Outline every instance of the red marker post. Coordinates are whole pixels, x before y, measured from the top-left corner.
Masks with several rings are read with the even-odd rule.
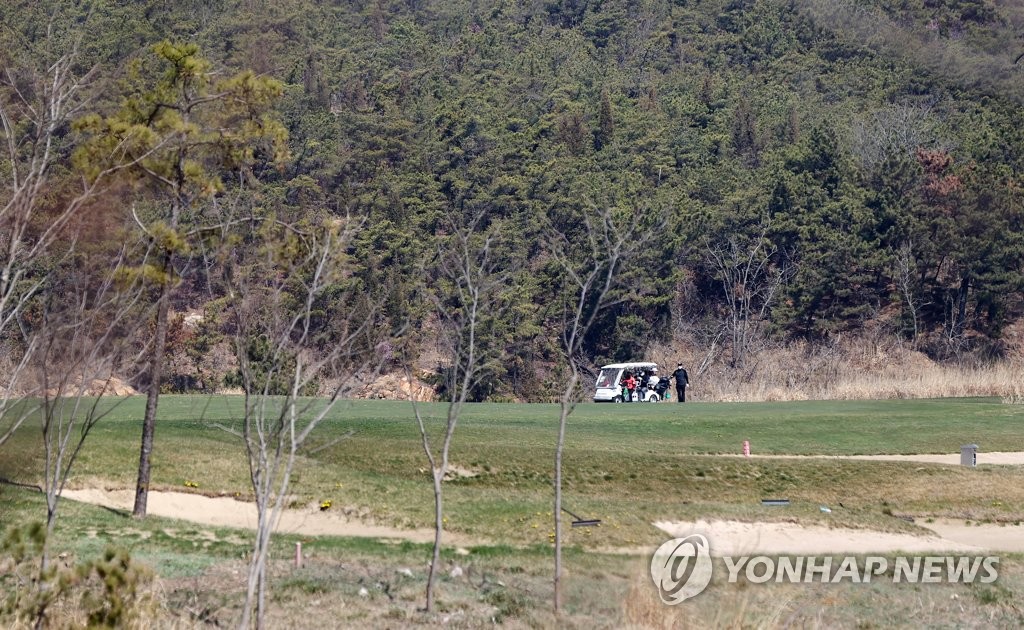
[[[746,457],[750,457],[750,444],[749,440],[744,440],[743,445],[743,455]]]

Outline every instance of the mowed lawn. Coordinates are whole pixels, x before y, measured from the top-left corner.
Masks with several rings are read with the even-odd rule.
[[[429,545],[287,534],[275,535],[272,627],[330,626],[369,627],[438,624],[453,610],[462,615],[459,627],[492,627],[495,621],[512,620],[513,627],[617,628],[625,625],[770,627],[783,620],[800,627],[875,627],[985,623],[1007,628],[1018,624],[1017,594],[1022,590],[1018,555],[1004,554],[997,585],[892,585],[888,584],[716,586],[687,606],[665,607],[650,585],[646,553],[666,539],[654,521],[705,518],[790,521],[909,531],[932,515],[1001,521],[1010,527],[1024,519],[1024,466],[980,466],[976,469],[928,464],[820,459],[746,459],[719,453],[739,454],[746,439],[758,454],[807,454],[957,453],[960,445],[976,441],[984,451],[1024,451],[1024,407],[975,398],[956,400],[742,404],[581,405],[570,419],[565,456],[565,506],[581,516],[603,520],[598,528],[566,528],[567,613],[556,621],[550,614],[551,475],[558,410],[555,405],[468,405],[455,437],[452,461],[464,475],[445,484],[447,529],[474,543],[467,554],[445,547],[438,617],[420,613]],[[324,499],[353,518],[401,527],[428,527],[432,521],[432,487],[409,403],[359,400],[340,404],[318,431],[293,480],[293,505],[312,509]],[[163,606],[188,622],[236,623],[250,533],[157,517],[136,521],[123,512],[68,502],[62,506],[53,549],[74,558],[97,557],[108,544],[127,549],[162,578]],[[239,438],[224,429],[239,429],[240,398],[165,396],[161,401],[154,454],[153,488],[246,498],[250,494],[245,456]],[[135,397],[118,404],[91,435],[70,483],[74,487],[133,488],[144,400]],[[38,428],[28,424],[0,450],[0,477],[20,483],[38,483],[41,467]],[[0,483],[0,529],[45,518],[45,506],[39,493]],[[422,405],[436,438],[442,430],[445,405]],[[299,571],[288,560],[300,540],[309,562]],[[472,568],[472,578],[448,578],[447,569],[457,564]],[[790,507],[762,507],[761,498],[790,498]]]
[[[831,454],[957,453],[961,444],[978,443],[984,451],[1024,451],[1024,406],[1003,404],[991,398],[898,401],[580,405],[570,418],[564,463],[566,507],[583,517],[603,519],[605,528],[570,531],[570,543],[588,547],[619,547],[655,541],[663,536],[650,522],[705,517],[802,520],[896,529],[912,527],[894,515],[944,516],[1011,521],[1024,520],[1024,467],[982,466],[974,470],[940,465],[832,460],[751,460],[709,454],[740,452],[745,439],[757,454]],[[448,527],[486,543],[543,544],[550,530],[551,477],[558,413],[556,405],[482,404],[466,406],[455,437],[451,460],[464,475],[446,484]],[[318,430],[293,479],[294,504],[303,506],[330,499],[335,509],[379,523],[403,527],[428,527],[431,522],[432,496],[426,462],[409,402],[356,401],[339,403]],[[245,497],[251,494],[242,442],[225,428],[238,429],[242,400],[235,397],[166,396],[161,399],[154,454],[153,488]],[[143,398],[122,401],[93,431],[71,481],[72,486],[134,487]],[[37,429],[29,424],[0,453],[0,476],[20,482],[37,483],[40,466]],[[446,408],[442,403],[421,405],[438,441]],[[760,506],[761,498],[789,498],[793,504],[785,512]],[[825,517],[819,505],[844,505]]]

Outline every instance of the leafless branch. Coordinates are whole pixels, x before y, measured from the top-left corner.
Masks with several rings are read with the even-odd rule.
[[[742,242],[737,236],[729,235],[715,242],[705,238],[705,258],[716,273],[722,288],[726,314],[725,327],[731,337],[732,364],[743,368],[747,357],[754,349],[753,345],[762,341],[762,328],[770,313],[776,294],[790,274],[790,269],[773,263],[776,252],[767,236],[771,224],[766,220],[761,226],[759,234],[746,242]]]
[[[449,362],[446,381],[447,410],[444,436],[438,453],[432,445],[424,417],[411,389],[409,395],[420,434],[422,447],[430,466],[434,497],[435,534],[433,550],[427,581],[425,609],[429,612],[434,608],[434,586],[439,565],[443,534],[443,481],[448,472],[450,448],[462,410],[480,383],[486,361],[500,351],[493,339],[488,339],[482,331],[485,319],[500,318],[508,305],[501,292],[506,283],[507,273],[498,271],[494,251],[500,226],[492,226],[490,230],[479,230],[483,215],[478,215],[463,226],[450,217],[450,238],[438,245],[437,260],[437,274],[442,288],[431,296],[435,311],[441,324],[439,336],[447,351]],[[413,376],[407,364],[406,377],[411,386]]]
[[[562,603],[562,465],[568,419],[577,404],[577,389],[581,379],[581,368],[578,359],[584,340],[600,313],[614,305],[633,298],[637,289],[627,279],[629,274],[622,272],[647,246],[664,225],[664,219],[657,213],[643,215],[650,223],[639,228],[634,223],[634,215],[619,218],[611,207],[595,207],[592,213],[585,213],[582,221],[585,231],[580,243],[573,243],[565,233],[554,229],[549,230],[549,251],[567,280],[564,296],[561,349],[569,370],[569,377],[560,395],[560,414],[554,461],[554,502],[553,513],[555,537],[553,586],[553,606],[556,614],[560,614]]]
[[[313,432],[333,410],[337,402],[360,386],[360,379],[378,373],[383,363],[374,351],[376,306],[365,303],[366,311],[353,308],[361,302],[355,294],[331,298],[335,337],[328,346],[323,344],[323,323],[314,322],[315,313],[323,309],[328,290],[344,282],[347,271],[345,253],[359,224],[347,221],[340,231],[327,227],[307,231],[300,238],[299,231],[266,224],[252,244],[234,245],[222,258],[230,299],[229,316],[233,319],[234,343],[245,400],[241,431],[222,427],[244,441],[257,508],[257,528],[247,577],[246,602],[240,627],[265,625],[268,556],[273,529],[283,510],[297,459]],[[325,398],[308,396],[323,377],[334,381]],[[309,452],[313,454],[351,436],[350,432]],[[225,234],[244,223],[228,219],[222,228]]]
[[[140,321],[144,288],[141,278],[125,284],[119,272],[127,266],[126,250],[122,249],[111,261],[81,259],[75,269],[66,270],[62,281],[40,301],[41,320],[30,329],[31,342],[25,355],[21,401],[32,413],[19,419],[24,423],[30,416],[38,419],[41,432],[43,455],[43,490],[46,496],[48,541],[56,523],[61,496],[83,447],[92,429],[127,399],[112,391],[116,373],[128,356]],[[49,561],[48,548],[44,542],[40,571],[45,572]]]

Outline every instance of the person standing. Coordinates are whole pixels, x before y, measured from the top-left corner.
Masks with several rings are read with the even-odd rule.
[[[625,375],[620,384],[625,389],[624,402],[632,402],[634,390],[635,390],[638,383],[631,372],[626,372]]]
[[[685,402],[685,391],[688,384],[688,375],[686,370],[681,363],[679,363],[676,370],[672,373],[675,383],[677,394],[677,400],[680,404]]]

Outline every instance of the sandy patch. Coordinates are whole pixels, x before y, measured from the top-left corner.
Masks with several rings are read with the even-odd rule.
[[[454,464],[449,464],[448,469],[446,473],[445,480],[448,481],[459,478],[474,478],[479,475],[476,471]]]
[[[965,520],[941,519],[936,519],[931,523],[921,524],[945,539],[974,545],[990,551],[1013,552],[1024,552],[1024,525],[983,523],[967,525]]]
[[[817,525],[812,526],[789,523],[766,522],[750,523],[734,521],[658,522],[652,524],[673,537],[683,537],[695,533],[704,534],[708,539],[714,556],[731,556],[761,554],[793,554],[818,555],[833,554],[958,552],[963,553],[1004,552],[1024,552],[1024,526],[992,524],[966,525],[963,520],[937,519],[931,523],[917,523],[934,534],[918,535],[845,528],[833,528]]]
[[[147,506],[147,514],[184,520],[209,526],[255,529],[257,517],[255,504],[226,497],[208,497],[196,494],[170,491],[150,491]],[[322,535],[397,539],[420,543],[434,542],[433,529],[402,529],[350,520],[339,513],[312,508],[284,510],[274,531],[278,533],[318,536]],[[108,490],[94,489],[64,490],[64,498],[86,503],[130,511],[134,502],[134,489]],[[444,532],[444,539],[447,543],[465,545],[476,544],[454,533]]]
[[[846,456],[824,455],[792,455],[770,454],[751,454],[750,459],[816,459],[857,460],[929,463],[960,465],[960,453],[953,454],[916,454],[894,455],[858,455]],[[977,452],[977,464],[1012,465],[1024,465],[1024,452],[993,452],[987,453]],[[728,453],[714,456],[745,457],[741,454]]]

